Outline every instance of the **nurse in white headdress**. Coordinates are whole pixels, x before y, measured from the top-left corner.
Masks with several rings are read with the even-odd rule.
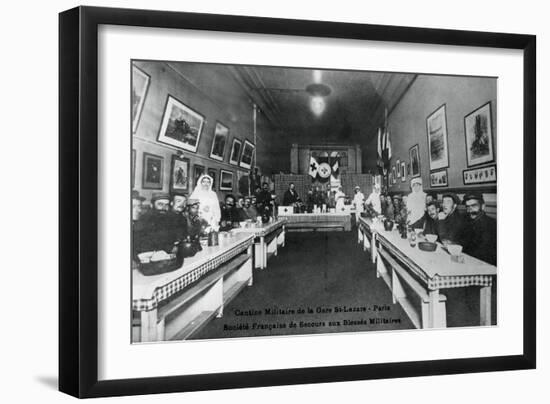
[[[407,211],[408,215],[407,220],[411,224],[416,222],[423,217],[425,212],[426,206],[426,194],[423,190],[422,183],[422,179],[419,177],[412,179],[410,183],[412,191],[408,196],[406,204]]]
[[[199,214],[212,228],[216,232],[219,228],[219,223],[221,218],[221,214],[219,202],[216,192],[212,191],[212,187],[213,179],[209,175],[203,174],[199,178],[196,186],[189,199],[197,199],[200,201],[199,210]]]

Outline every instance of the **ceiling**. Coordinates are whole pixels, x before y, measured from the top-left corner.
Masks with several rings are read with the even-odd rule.
[[[227,66],[233,76],[258,105],[261,111],[278,131],[284,139],[278,139],[287,143],[358,143],[364,146],[377,134],[377,127],[383,123],[385,108],[389,114],[416,78],[416,74],[385,73],[358,71],[320,70],[320,76],[315,78],[313,69],[248,66]],[[312,96],[305,90],[306,86],[315,82],[319,82],[329,86],[332,92],[324,98],[326,108],[320,116],[316,116],[311,110],[310,103]]]

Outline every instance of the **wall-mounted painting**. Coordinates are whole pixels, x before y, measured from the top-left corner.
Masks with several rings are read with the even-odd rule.
[[[150,81],[150,76],[146,73],[137,67],[133,65],[132,68],[132,112],[132,133],[136,132],[137,128],[140,118]]]
[[[255,145],[247,140],[245,140],[245,144],[243,150],[240,163],[240,166],[246,169],[250,169],[252,164],[254,149]]]
[[[441,170],[435,171],[430,173],[430,186],[433,187],[447,187],[448,185],[448,180],[447,169],[443,169]]]
[[[157,141],[193,152],[197,151],[198,146],[205,118],[197,112],[193,110],[173,97],[169,95],[168,96]]]
[[[220,182],[219,189],[223,191],[232,191],[233,189],[233,172],[221,169],[220,172]]]
[[[407,178],[406,171],[406,163],[407,162],[403,161],[401,163],[401,181],[404,182],[406,181],[406,176]]]
[[[217,170],[212,168],[208,168],[210,169],[207,169],[207,173],[212,179],[212,188],[210,188],[214,191],[216,190],[217,178]]]
[[[233,140],[230,157],[230,163],[236,165],[240,164],[239,163],[239,158],[242,145],[242,142],[238,139],[234,138]]]
[[[164,162],[162,157],[152,154],[145,152],[143,154],[143,174],[142,189],[162,189],[163,185],[163,178]]]
[[[193,168],[193,185],[195,188],[201,175],[205,174],[205,167],[201,165],[195,164]]]
[[[467,166],[470,167],[494,161],[494,155],[492,129],[491,110],[491,103],[490,101],[464,117],[464,121],[466,148]]]
[[[190,164],[188,159],[173,155],[172,158],[171,165],[170,192],[178,191],[181,192],[189,192],[189,170]]]
[[[396,167],[394,166],[392,166],[392,173],[391,171],[392,182],[390,183],[395,184],[396,182]]]
[[[216,160],[223,161],[225,149],[229,133],[229,128],[228,128],[219,122],[216,123],[215,131],[210,154],[210,157]]]
[[[429,162],[430,170],[435,170],[448,167],[449,165],[448,137],[446,119],[446,106],[444,104],[426,118],[427,129]]]
[[[496,183],[497,179],[496,165],[494,164],[488,166],[479,168],[475,168],[463,171],[463,179],[464,185],[478,184],[485,183]]]
[[[401,163],[399,159],[396,162],[396,171],[397,177],[395,178],[400,178],[401,176]]]
[[[420,165],[419,150],[419,146],[420,145],[416,144],[409,149],[410,169],[410,174],[412,178],[420,176]]]

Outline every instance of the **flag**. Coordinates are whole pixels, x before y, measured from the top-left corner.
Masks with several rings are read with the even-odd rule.
[[[318,166],[318,164],[316,160],[313,156],[310,156],[309,175],[314,178],[317,176]]]
[[[378,156],[378,160],[381,161],[382,159],[382,137],[382,132],[380,126],[378,129],[377,148]]]
[[[339,163],[337,159],[332,166],[332,170],[334,174],[335,176],[339,168]]]

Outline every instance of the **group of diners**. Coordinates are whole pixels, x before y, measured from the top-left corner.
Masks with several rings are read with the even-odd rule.
[[[412,229],[422,229],[423,234],[436,234],[439,242],[458,244],[463,247],[463,252],[496,266],[496,241],[497,233],[496,220],[486,213],[484,195],[479,192],[467,192],[461,200],[454,192],[444,192],[440,200],[434,193],[425,193],[422,188],[422,180],[414,177],[411,181],[411,192],[403,195],[396,193],[392,195],[383,195],[376,186],[373,192],[375,194],[366,205],[368,209],[372,209],[373,213],[381,215],[397,223],[406,222]],[[459,204],[464,204],[465,214],[460,213]]]
[[[227,231],[239,226],[240,221],[257,221],[258,217],[271,217],[273,210],[273,199],[267,183],[262,184],[262,188],[256,190],[255,195],[245,196],[227,194],[223,202],[219,201],[216,192],[211,189],[213,181],[209,175],[202,175],[199,179],[195,188],[191,195],[180,193],[153,192],[150,202],[151,207],[144,212],[144,202],[146,198],[142,196],[135,189],[132,193],[133,248],[135,256],[142,252],[163,250],[169,253],[174,252],[178,242],[185,240],[193,242],[198,242],[200,238],[213,231]]]
[[[326,210],[335,209],[337,210],[345,205],[346,197],[341,186],[334,190],[329,190],[328,187],[316,185],[309,188],[304,201],[296,191],[294,183],[290,183],[288,188],[283,195],[282,206],[291,206],[295,207],[297,211],[312,213],[316,206],[320,208],[325,207]]]

